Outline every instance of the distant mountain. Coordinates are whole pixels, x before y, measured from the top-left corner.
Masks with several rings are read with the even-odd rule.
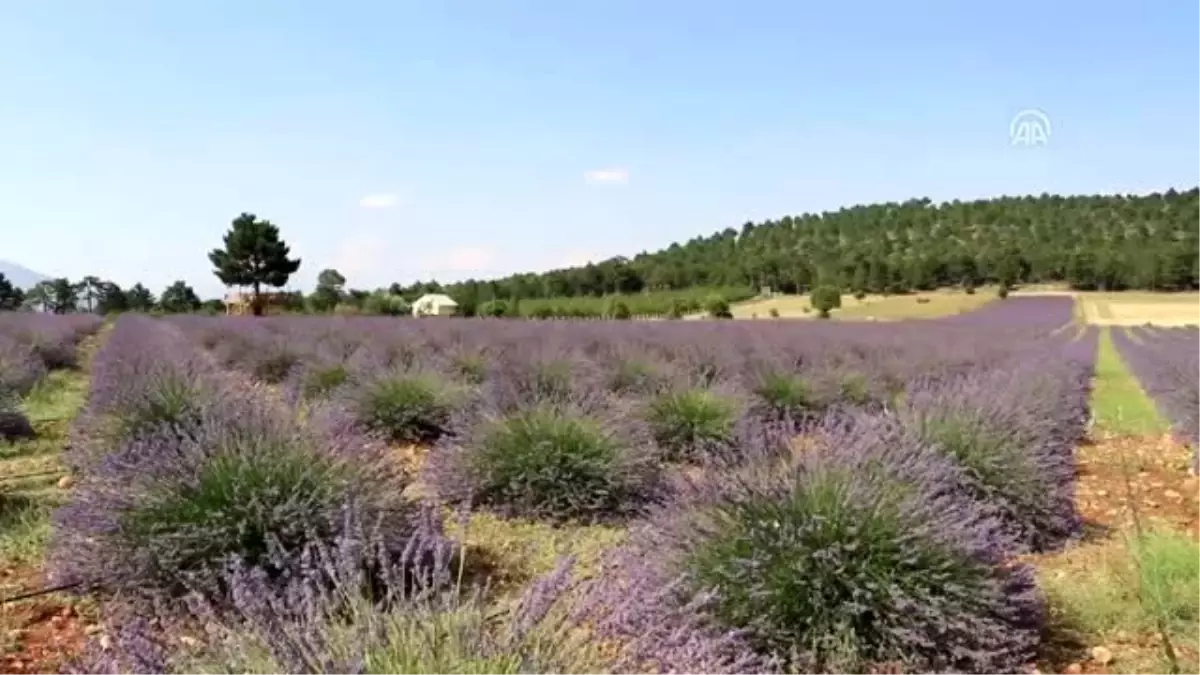
[[[13,285],[21,288],[27,290],[39,283],[50,278],[46,276],[17,264],[4,260],[0,260],[0,274],[3,274]]]

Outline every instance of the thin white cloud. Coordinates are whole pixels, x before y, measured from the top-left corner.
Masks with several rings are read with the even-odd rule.
[[[380,237],[371,233],[358,233],[341,241],[335,250],[331,266],[347,277],[350,285],[361,284],[366,280],[362,277],[369,277],[379,269],[385,258],[386,242]]]
[[[420,265],[421,270],[427,273],[454,273],[486,271],[492,268],[497,259],[497,254],[495,250],[485,247],[461,247],[422,258]]]
[[[372,194],[364,197],[360,200],[359,205],[364,208],[375,209],[379,209],[390,208],[394,206],[398,203],[398,199],[397,195],[391,194]]]
[[[598,169],[586,171],[584,175],[585,181],[591,184],[626,184],[629,179],[629,174],[628,170],[621,168],[608,168],[606,169]]]

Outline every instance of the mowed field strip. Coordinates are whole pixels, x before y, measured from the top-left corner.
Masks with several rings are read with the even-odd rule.
[[[998,299],[994,289],[979,289],[977,293],[971,294],[955,290],[942,290],[900,295],[888,295],[870,294],[859,300],[851,294],[842,294],[841,307],[831,311],[831,319],[891,321],[896,320],[943,317],[972,311]],[[736,319],[802,318],[817,318],[817,312],[812,307],[810,297],[806,295],[783,295],[771,298],[752,300],[732,305],[731,312]],[[778,317],[771,316],[771,310],[778,312]]]
[[[1091,325],[1134,326],[1149,324],[1161,326],[1180,326],[1200,324],[1200,293],[1190,292],[1157,293],[1143,291],[1097,292],[1035,291],[1019,293],[1021,295],[1069,295],[1075,297],[1082,321]]]

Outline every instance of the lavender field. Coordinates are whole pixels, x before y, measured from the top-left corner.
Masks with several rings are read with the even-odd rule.
[[[1015,298],[947,319],[875,324],[792,322],[604,322],[298,317],[121,316],[90,362],[91,387],[62,457],[75,482],[53,515],[45,562],[46,581],[98,601],[97,627],[66,667],[95,672],[1030,672],[1043,661],[1053,612],[1033,562],[1085,542],[1087,515],[1076,506],[1076,449],[1087,440],[1099,328],[1073,326],[1070,297]],[[1196,441],[1196,330],[1140,330],[1113,335],[1131,367],[1193,447]],[[16,402],[47,369],[72,365],[77,341],[99,325],[72,317],[10,316],[0,321],[0,381]],[[512,569],[503,553],[463,536],[469,526],[571,541],[608,533],[586,560],[568,548],[548,570]]]

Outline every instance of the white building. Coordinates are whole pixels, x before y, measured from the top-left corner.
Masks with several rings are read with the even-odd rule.
[[[458,305],[453,299],[444,294],[425,294],[416,300],[412,305],[413,316],[417,317],[424,316],[452,316],[456,313]]]

